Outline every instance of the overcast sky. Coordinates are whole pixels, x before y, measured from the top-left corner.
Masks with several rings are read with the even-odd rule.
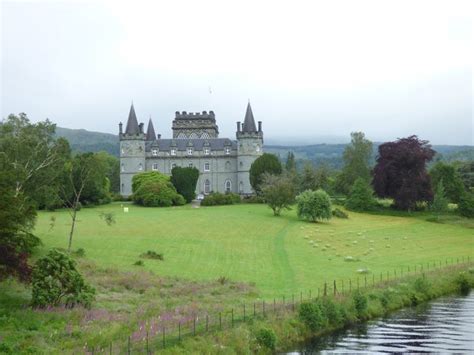
[[[474,131],[472,111],[473,13],[473,1],[400,1],[274,1],[165,1],[142,2],[2,1],[1,10],[1,114],[25,112],[34,121],[48,118],[63,127],[117,133],[119,120],[125,122],[132,99],[139,119],[146,122],[151,114],[157,132],[169,138],[175,110],[193,111],[214,110],[222,137],[235,137],[235,121],[243,120],[248,99],[250,99],[256,120],[262,120],[265,138],[286,138],[306,142],[347,138],[351,131],[362,130],[371,140],[382,141],[415,134],[436,144],[473,144]]]

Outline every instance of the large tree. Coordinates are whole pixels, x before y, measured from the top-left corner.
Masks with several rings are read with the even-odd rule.
[[[430,174],[433,186],[437,186],[441,181],[444,188],[445,195],[448,200],[454,203],[458,203],[461,197],[465,191],[464,185],[460,175],[456,169],[454,165],[448,164],[440,161],[435,164],[431,169]]]
[[[250,176],[250,183],[252,187],[257,193],[261,192],[260,186],[262,182],[263,174],[266,173],[276,175],[282,174],[282,166],[277,156],[267,153],[265,153],[259,157],[252,163],[249,174]]]
[[[374,170],[373,185],[376,193],[381,197],[385,197],[394,198],[395,208],[406,210],[414,209],[418,201],[432,201],[433,195],[430,177],[427,172],[426,165],[433,157],[435,153],[427,141],[421,140],[415,135],[392,142],[388,142],[379,146],[378,152],[379,152]]]
[[[274,175],[266,173],[263,176],[261,187],[262,193],[266,203],[273,211],[275,216],[279,216],[282,209],[290,209],[291,204],[294,202],[295,194],[295,186],[293,182],[292,177],[288,174]]]
[[[197,182],[199,178],[199,170],[194,167],[174,167],[171,172],[171,182],[174,186],[179,194],[183,196],[188,203],[192,201],[195,197],[195,193]]]
[[[336,190],[345,194],[349,194],[354,183],[359,177],[370,183],[371,176],[370,171],[370,165],[372,157],[372,142],[365,138],[364,132],[351,132],[351,143],[346,146],[343,155],[344,166],[336,181]]]

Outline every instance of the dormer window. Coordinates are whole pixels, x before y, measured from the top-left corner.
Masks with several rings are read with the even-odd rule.
[[[157,156],[158,154],[158,149],[154,148],[151,152],[152,152],[152,156]]]
[[[225,149],[225,154],[229,155],[230,153],[230,149],[231,148],[227,147]]]
[[[205,155],[209,155],[210,153],[210,148],[204,148],[204,153]]]
[[[187,155],[193,155],[193,148],[187,148]]]
[[[170,154],[173,156],[177,155],[176,154],[176,149],[171,149]]]

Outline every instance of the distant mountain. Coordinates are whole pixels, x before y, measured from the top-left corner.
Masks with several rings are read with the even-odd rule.
[[[298,145],[292,145],[293,142],[285,141],[283,139],[273,140],[270,138],[265,141],[272,144],[265,144],[265,151],[279,156],[284,162],[289,151],[293,152],[299,166],[310,160],[315,165],[325,164],[329,167],[336,169],[340,169],[343,164],[342,156],[346,143],[319,144],[305,145],[303,141]],[[118,136],[112,134],[88,131],[83,129],[72,129],[57,127],[56,132],[57,136],[66,138],[69,142],[73,151],[80,152],[90,152],[105,151],[115,156],[119,157],[119,143]],[[458,160],[465,161],[474,161],[474,146],[467,146],[435,145],[433,147],[437,154],[435,161],[440,159],[448,161]],[[381,143],[374,142],[374,157],[376,156],[378,147]],[[281,142],[285,144],[278,145],[274,143],[282,141]]]
[[[57,136],[66,138],[68,140],[73,151],[80,152],[92,152],[105,151],[114,156],[119,156],[119,141],[118,136],[113,134],[89,131],[82,129],[72,129],[57,127],[56,132]]]

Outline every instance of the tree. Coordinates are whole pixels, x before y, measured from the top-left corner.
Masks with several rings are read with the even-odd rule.
[[[148,207],[168,207],[174,205],[181,205],[185,204],[185,200],[182,195],[178,194],[174,186],[170,181],[170,177],[155,171],[149,171],[151,172],[146,172],[135,175],[132,179],[132,189],[133,193],[132,198],[135,203]]]
[[[456,169],[453,165],[442,162],[437,162],[430,171],[430,174],[432,182],[432,186],[437,186],[442,180],[442,185],[444,188],[446,196],[448,200],[454,203],[458,203],[465,190],[461,177]]]
[[[288,152],[285,168],[287,172],[295,172],[296,174],[296,165],[294,153],[290,151],[291,152]]]
[[[291,204],[294,202],[295,190],[292,178],[288,174],[276,175],[265,173],[262,178],[261,190],[265,201],[272,210],[275,216],[279,216],[282,209],[290,209]]]
[[[199,178],[199,170],[194,167],[174,167],[171,172],[171,181],[178,193],[182,195],[188,203],[192,201],[195,197],[195,193],[197,182]]]
[[[461,196],[458,206],[457,212],[462,216],[469,218],[474,218],[474,198],[473,194],[469,193],[466,193]]]
[[[274,154],[264,153],[253,162],[250,168],[249,175],[250,183],[252,187],[257,193],[261,193],[260,187],[261,182],[262,184],[262,175],[265,173],[276,175],[280,175],[282,172],[282,166],[279,160]]]
[[[470,192],[474,192],[474,161],[468,161],[466,162],[455,162],[456,166],[456,169],[463,182],[466,191]]]
[[[426,163],[432,159],[435,153],[431,148],[427,141],[421,140],[416,136],[400,139],[394,142],[388,142],[379,146],[379,153],[374,171],[373,184],[376,193],[383,198],[388,197],[394,199],[395,207],[399,209],[406,210],[415,209],[417,201],[432,201],[433,196],[430,178],[426,170]]]
[[[110,185],[110,192],[116,193],[120,193],[120,162],[118,158],[104,151],[99,151],[101,152],[96,153],[97,158],[102,161],[105,171],[105,175],[109,181]]]
[[[330,197],[325,191],[320,189],[316,191],[307,190],[303,192],[296,197],[297,207],[297,214],[299,218],[306,219],[315,222],[319,220],[329,220],[332,216]]]
[[[316,174],[312,164],[308,162],[304,165],[303,170],[301,174],[300,181],[300,185],[299,187],[300,191],[313,190],[317,190]]]
[[[351,143],[345,147],[343,155],[344,166],[341,173],[337,177],[336,187],[338,191],[345,194],[349,193],[355,181],[359,178],[361,178],[369,182],[371,177],[370,170],[370,165],[372,157],[372,142],[365,138],[364,132],[351,132]]]
[[[357,211],[367,211],[371,210],[375,207],[376,203],[373,190],[369,183],[365,180],[359,177],[355,182],[351,190],[351,192],[345,203],[345,207],[350,210]]]
[[[73,307],[77,304],[81,304],[86,307],[89,307],[94,299],[95,291],[92,287],[85,283],[84,279],[75,267],[75,262],[67,255],[58,251],[53,249],[46,256],[39,259],[35,265],[32,275],[32,306],[42,308],[49,306],[57,306],[63,303],[69,308]]]
[[[433,201],[431,205],[431,210],[434,212],[439,213],[446,212],[448,209],[448,200],[446,196],[445,191],[443,184],[443,180],[441,180],[436,184],[436,189],[434,195]]]

